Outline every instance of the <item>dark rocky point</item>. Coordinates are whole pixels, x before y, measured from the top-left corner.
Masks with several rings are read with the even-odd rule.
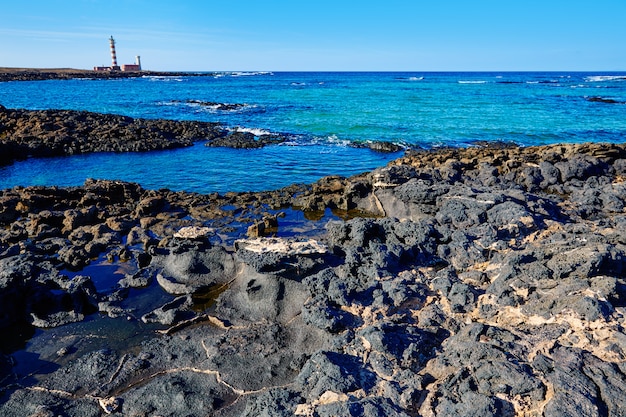
[[[99,71],[64,68],[38,69],[32,68],[12,68],[0,67],[0,82],[17,81],[32,81],[55,80],[82,79],[118,79],[157,76],[155,77],[208,76],[214,76],[214,73],[173,72],[151,71],[144,70],[140,71]]]
[[[8,109],[0,105],[0,165],[5,165],[29,157],[44,157],[74,155],[96,152],[141,152],[186,147],[200,141],[205,141],[207,146],[216,146],[238,148],[257,148],[281,143],[287,140],[286,135],[272,134],[256,136],[249,132],[231,131],[217,123],[190,121],[179,121],[160,119],[143,119],[117,115],[67,110],[38,110]]]

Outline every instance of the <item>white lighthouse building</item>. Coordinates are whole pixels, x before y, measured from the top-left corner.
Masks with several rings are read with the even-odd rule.
[[[115,43],[113,36],[112,35],[109,39],[111,58],[111,67],[99,66],[94,67],[94,71],[125,71],[129,72],[136,71],[141,71],[141,67],[140,56],[136,56],[135,64],[123,64],[119,67],[117,61]]]

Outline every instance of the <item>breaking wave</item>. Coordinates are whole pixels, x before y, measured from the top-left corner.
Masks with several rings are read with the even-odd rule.
[[[585,81],[590,82],[601,82],[622,81],[626,81],[626,76],[622,75],[601,75],[597,76],[591,76],[585,77]]]

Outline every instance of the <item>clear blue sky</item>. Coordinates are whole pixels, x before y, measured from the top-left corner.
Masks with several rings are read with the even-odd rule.
[[[141,55],[144,68],[155,70],[302,70],[459,71],[504,70],[626,70],[626,0],[386,0],[382,1],[360,0],[176,0],[29,0],[24,2],[8,1],[1,6],[0,45],[0,66],[19,67],[61,67],[90,68],[96,65],[110,65],[108,38],[112,34],[117,42],[118,64],[133,63],[135,55]]]

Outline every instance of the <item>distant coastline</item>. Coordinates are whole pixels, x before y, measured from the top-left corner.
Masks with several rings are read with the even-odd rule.
[[[191,72],[180,72],[146,71],[147,70],[127,72],[123,71],[105,72],[81,69],[65,68],[26,68],[0,67],[0,82],[13,81],[35,81],[59,79],[94,78],[101,79],[134,78],[148,76],[214,76],[214,73]]]

